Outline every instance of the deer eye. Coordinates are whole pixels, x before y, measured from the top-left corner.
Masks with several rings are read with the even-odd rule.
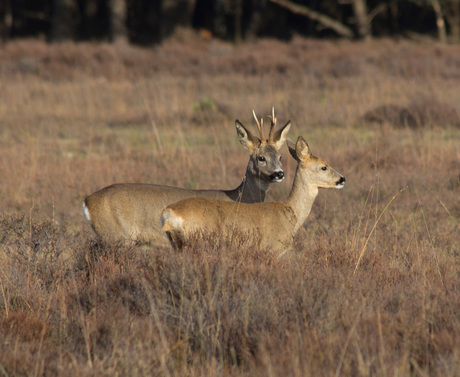
[[[259,156],[258,159],[260,162],[265,162],[266,160],[267,159],[263,156]]]
[[[326,171],[327,169],[326,165],[325,167],[324,165],[322,168],[321,166],[321,170]]]

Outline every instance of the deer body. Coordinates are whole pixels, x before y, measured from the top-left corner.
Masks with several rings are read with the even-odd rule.
[[[268,140],[265,140],[263,133],[263,121],[259,122],[255,116],[261,138],[254,137],[237,119],[236,126],[239,141],[250,152],[250,158],[244,179],[240,185],[234,190],[193,190],[161,185],[132,183],[116,184],[106,187],[86,197],[83,203],[83,212],[97,235],[103,242],[111,242],[120,240],[144,243],[153,243],[157,245],[168,245],[169,243],[165,234],[162,230],[160,219],[161,212],[168,205],[189,197],[205,198],[222,201],[250,203],[264,201],[266,192],[271,182],[279,182],[283,180],[284,174],[280,160],[281,156],[279,151],[285,142],[290,122],[273,134],[276,122],[273,110],[271,127]]]
[[[249,204],[241,203],[232,203],[207,199],[189,198],[166,207],[162,214],[162,220],[163,228],[174,247],[180,249],[184,246],[189,246],[199,238],[214,235],[230,240],[236,234],[248,234],[247,245],[257,244],[258,247],[280,253],[289,249],[292,244],[294,236],[309,216],[312,206],[320,187],[327,188],[342,188],[345,182],[345,178],[327,165],[324,160],[312,155],[304,138],[300,137],[295,145],[288,145],[291,153],[298,163],[292,189],[287,200],[283,202],[273,202]]]
[[[234,234],[245,239],[248,246],[256,245],[262,248],[269,248],[273,250],[283,250],[289,247],[292,241],[293,234],[292,230],[297,221],[296,215],[291,208],[280,203],[273,203],[269,206],[259,206],[263,203],[248,204],[219,201],[203,198],[194,198],[192,202],[189,198],[168,206],[162,214],[163,229],[176,249],[180,249],[185,246],[191,246],[202,237],[215,236],[228,240],[233,238]],[[260,219],[264,219],[262,225]],[[247,206],[251,207],[249,212]],[[245,224],[244,228],[240,224]]]

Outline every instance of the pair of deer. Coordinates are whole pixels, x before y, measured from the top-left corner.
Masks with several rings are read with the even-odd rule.
[[[248,150],[250,157],[245,176],[240,186],[233,190],[190,190],[167,186],[147,184],[114,184],[92,194],[85,199],[83,205],[84,214],[95,232],[103,242],[124,240],[162,245],[169,239],[175,249],[190,245],[198,238],[213,235],[229,240],[240,234],[247,234],[246,243],[269,249],[276,253],[283,253],[291,247],[294,235],[307,219],[319,188],[343,188],[346,179],[333,169],[321,158],[314,156],[304,138],[300,136],[295,143],[286,138],[291,125],[290,121],[275,133],[277,119],[272,108],[269,138],[265,139],[263,128],[263,118],[259,121],[253,110],[253,114],[260,134],[260,138],[253,135],[237,119],[235,124],[240,143]],[[287,200],[283,202],[263,202],[270,183],[283,181],[284,175],[282,168],[280,150],[286,141],[291,155],[298,163],[292,188]],[[257,241],[253,239],[254,234],[259,237]]]

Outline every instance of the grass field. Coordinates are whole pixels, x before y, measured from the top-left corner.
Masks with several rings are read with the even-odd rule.
[[[363,43],[304,40],[298,38],[287,44],[268,39],[235,47],[182,32],[163,45],[150,50],[133,47],[89,44],[47,44],[37,41],[17,41],[0,48],[0,376],[378,376],[459,376],[460,368],[460,47],[385,40]],[[292,119],[290,137],[305,136],[314,152],[348,178],[344,190],[321,190],[307,222],[296,238],[295,252],[279,260],[264,250],[214,249],[210,246],[179,253],[153,245],[132,247],[117,245],[106,247],[97,244],[80,208],[83,197],[114,182],[149,182],[193,188],[235,188],[245,173],[248,156],[236,139],[235,118],[254,130],[251,111],[267,116],[274,105],[280,124]],[[287,179],[269,189],[268,200],[284,200],[290,189],[296,163],[284,148],[283,162]]]

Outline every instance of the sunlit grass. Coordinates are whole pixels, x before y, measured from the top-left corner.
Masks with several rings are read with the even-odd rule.
[[[401,128],[389,123],[366,124],[363,114],[385,104],[408,107],[420,98],[459,110],[458,46],[443,47],[385,40],[370,44],[296,39],[288,44],[268,40],[238,47],[193,39],[186,47],[173,41],[153,50],[103,45],[47,45],[32,40],[8,45],[1,56],[0,122],[0,375],[37,375],[292,376],[384,376],[411,375],[458,376],[460,361],[460,298],[458,282],[460,231],[460,130],[456,123],[440,122],[417,128]],[[245,173],[248,155],[236,139],[235,118],[254,131],[252,108],[260,116],[267,116],[274,105],[279,125],[293,121],[289,137],[305,136],[314,154],[320,155],[348,179],[343,190],[321,190],[308,220],[295,239],[295,250],[279,260],[262,250],[215,247],[220,240],[210,239],[208,245],[179,253],[151,246],[98,245],[82,214],[81,201],[86,195],[115,182],[149,182],[193,188],[235,188]],[[287,198],[296,164],[284,148],[282,157],[287,179],[269,188],[268,201]],[[23,56],[33,60],[36,71],[19,71],[15,63]]]

